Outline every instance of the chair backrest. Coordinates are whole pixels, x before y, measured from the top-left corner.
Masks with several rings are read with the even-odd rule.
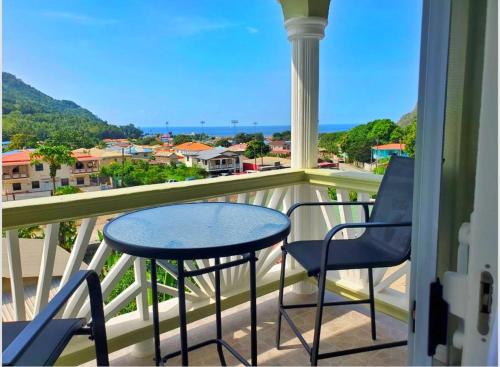
[[[411,222],[412,218],[413,185],[414,173],[414,162],[412,158],[392,156],[380,186],[374,206],[369,219],[370,222],[386,222],[390,223],[401,222]],[[390,227],[388,228],[369,228],[364,234],[378,245],[391,252],[396,257],[401,257],[401,261],[410,255],[411,227]]]

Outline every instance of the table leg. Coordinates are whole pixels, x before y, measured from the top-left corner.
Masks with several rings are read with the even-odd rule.
[[[218,268],[215,272],[215,291],[216,305],[215,303],[216,311],[216,330],[217,334],[216,337],[218,340],[222,340],[222,331],[221,308],[221,301],[220,278],[220,271]],[[227,366],[223,352],[222,346],[218,341],[217,345],[217,349],[219,356],[220,362],[222,366]],[[215,266],[220,265],[220,258],[215,258]]]
[[[187,334],[187,325],[186,310],[185,289],[185,285],[184,264],[183,260],[177,260],[178,270],[178,288],[179,310],[179,314],[181,347],[182,365],[184,366],[188,366],[188,357]]]
[[[256,260],[255,252],[251,252],[249,260],[250,264],[250,296],[251,318],[251,362],[252,366],[257,366],[257,323],[256,300],[257,296],[256,291]]]
[[[155,259],[151,259],[151,280],[152,292],[153,314],[153,320],[154,338],[155,358],[155,362],[156,366],[159,366],[161,361],[160,341],[159,332],[159,313],[158,306],[157,283],[157,278],[156,263]]]

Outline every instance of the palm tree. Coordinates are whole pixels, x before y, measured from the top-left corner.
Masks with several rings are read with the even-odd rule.
[[[71,149],[61,145],[41,145],[36,148],[36,150],[30,154],[31,164],[36,164],[42,162],[40,161],[46,162],[49,166],[49,174],[52,180],[53,186],[53,195],[56,191],[56,177],[57,169],[60,169],[63,164],[71,165],[75,163],[75,159],[72,155]]]

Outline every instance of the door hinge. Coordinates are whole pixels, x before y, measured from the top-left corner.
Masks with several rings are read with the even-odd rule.
[[[447,332],[448,310],[448,303],[443,298],[443,287],[438,278],[437,277],[436,281],[430,284],[429,312],[428,335],[428,355],[432,356],[436,353],[436,349],[439,344],[447,345]]]

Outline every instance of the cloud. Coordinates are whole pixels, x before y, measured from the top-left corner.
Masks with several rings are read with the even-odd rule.
[[[176,35],[185,36],[193,36],[199,34],[227,29],[228,28],[233,27],[237,24],[235,24],[223,19],[210,19],[202,17],[196,16],[192,16],[188,17],[184,16],[177,16],[169,20],[167,25],[170,32]]]
[[[260,32],[258,31],[260,30],[254,27],[248,26],[247,25],[246,29],[248,33],[253,34]]]
[[[46,11],[42,15],[56,19],[64,20],[78,24],[88,26],[101,26],[115,24],[118,22],[116,19],[108,18],[100,18],[89,16],[82,14],[73,13],[69,12],[53,11]]]

